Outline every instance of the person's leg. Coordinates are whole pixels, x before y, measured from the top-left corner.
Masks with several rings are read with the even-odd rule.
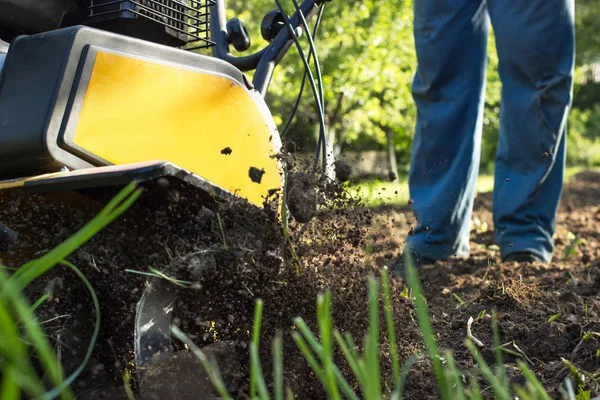
[[[575,47],[574,18],[574,0],[488,0],[489,13],[496,36],[499,61],[499,73],[503,84],[501,109],[499,146],[496,161],[494,199],[494,220],[497,238],[503,257],[516,253],[530,253],[547,262],[551,260],[554,249],[552,238],[555,230],[555,217],[562,190],[566,147],[566,121],[571,102]]]
[[[478,176],[485,86],[485,74],[487,61],[488,17],[480,1],[466,0],[415,0],[414,32],[418,67],[412,89],[417,109],[417,119],[409,177],[410,194],[417,223],[413,234],[408,236],[406,245],[412,254],[432,259],[445,259],[453,255],[466,256],[469,251],[469,235],[475,185]]]

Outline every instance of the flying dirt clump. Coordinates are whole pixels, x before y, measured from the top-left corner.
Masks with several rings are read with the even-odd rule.
[[[232,154],[232,149],[229,147],[225,147],[225,148],[221,150],[221,154],[226,155],[227,155],[227,156]]]
[[[317,213],[317,192],[315,179],[308,174],[296,172],[298,173],[293,173],[288,176],[287,202],[290,212],[296,221],[303,223],[309,222]]]
[[[249,174],[250,179],[254,182],[260,184],[262,180],[262,178],[265,173],[264,169],[259,169],[255,167],[250,167]]]
[[[347,182],[350,178],[352,170],[351,166],[346,162],[342,160],[338,160],[334,162],[334,165],[336,177],[340,182]]]

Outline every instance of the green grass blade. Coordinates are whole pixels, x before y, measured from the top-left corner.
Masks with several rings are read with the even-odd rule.
[[[250,346],[251,370],[251,376],[253,380],[255,386],[261,400],[269,400],[269,396],[260,363],[258,351],[258,347],[255,343],[251,343]]]
[[[357,347],[352,336],[348,333],[346,331],[343,336],[351,353],[354,358],[354,359],[359,360],[359,355],[356,349]]]
[[[20,389],[22,395],[26,393],[32,393],[38,391],[43,395],[44,391],[39,379],[34,381],[32,378],[33,375],[26,373],[21,373],[18,369],[22,367],[15,367],[15,372],[12,377],[8,378],[15,382]],[[38,398],[33,396],[30,398]],[[18,398],[21,399],[22,397]]]
[[[294,323],[300,333],[313,351],[319,358],[323,359],[324,348],[318,341],[302,318],[295,318]],[[355,395],[350,386],[339,370],[335,365],[332,365],[336,382],[339,384],[340,388],[348,398],[355,399]],[[342,340],[339,332],[335,331],[333,334],[336,340]],[[318,363],[315,358],[314,364],[318,369]]]
[[[290,388],[286,386],[286,400],[295,400],[295,397],[293,392]]]
[[[297,346],[303,355],[305,359],[319,380],[325,385],[325,378],[321,367],[316,359],[312,353],[309,347],[303,337],[299,332],[292,332],[292,337]]]
[[[408,251],[405,256],[405,260],[407,268],[407,279],[410,287],[414,294],[418,323],[422,333],[425,346],[428,352],[433,365],[441,397],[444,400],[452,400],[450,388],[445,375],[443,367],[440,360],[438,347],[436,343],[427,308],[423,298],[423,292],[416,268]]]
[[[10,314],[9,309],[12,308],[8,302],[0,301],[0,332],[2,340],[0,340],[0,353],[4,361],[5,365],[0,365],[8,367],[13,366],[19,369],[20,373],[25,374],[32,377],[34,382],[40,379],[30,365],[26,347],[23,341],[20,337],[16,322]],[[30,393],[34,396],[39,396],[43,394],[43,390],[35,384],[34,386],[29,388]],[[5,274],[0,272],[0,280],[7,278]],[[15,371],[12,375],[16,375]]]
[[[367,383],[367,379],[369,379],[368,373],[367,369],[366,364],[363,359],[360,358],[358,353],[356,350],[357,347],[352,337],[349,333],[345,333],[343,336],[352,355],[357,361],[358,368],[363,379],[366,385]],[[363,391],[367,391],[364,388]]]
[[[60,386],[63,378],[62,373],[62,369],[59,364],[48,340],[42,329],[38,324],[30,304],[12,280],[8,278],[3,271],[0,270],[0,290],[3,295],[0,299],[0,303],[4,302],[6,298],[10,299],[12,304],[13,309],[18,318],[22,323],[29,339],[33,344],[34,349],[40,359],[42,366],[48,375],[52,384],[56,386]],[[68,387],[60,393],[55,393],[65,399],[70,399],[74,396]]]
[[[471,374],[469,381],[470,382],[469,397],[470,400],[484,400],[481,391],[478,381],[476,376],[472,375]]]
[[[317,311],[318,323],[321,341],[322,350],[319,355],[322,361],[324,378],[325,378],[325,386],[329,399],[336,400],[340,400],[340,395],[337,387],[333,360],[333,349],[332,342],[330,306],[331,302],[330,297],[330,292],[326,291],[324,295],[319,295],[317,299]]]
[[[409,372],[412,367],[421,357],[420,352],[409,357],[406,362],[402,365],[398,379],[396,381],[395,388],[392,393],[391,400],[399,400],[403,399],[403,392],[404,386],[407,380]]]
[[[126,394],[128,400],[136,400],[133,391],[131,387],[131,376],[130,371],[126,369],[123,376],[123,387]]]
[[[283,370],[282,339],[281,332],[277,332],[274,339],[272,344],[273,362],[274,367],[273,368],[274,396],[274,400],[284,400],[283,383]]]
[[[253,329],[252,342],[250,346],[250,357],[251,361],[250,370],[250,388],[253,399],[256,396],[257,392],[262,400],[268,399],[268,392],[267,392],[263,374],[260,364],[258,349],[259,349],[261,326],[263,308],[264,304],[262,300],[258,299],[256,302]]]
[[[492,310],[492,320],[493,342],[495,356],[496,362],[496,375],[501,382],[502,386],[509,387],[509,383],[508,378],[504,364],[503,356],[503,352],[501,348],[500,337],[498,323],[497,314],[495,310]]]
[[[10,376],[6,373],[3,378],[16,381],[21,389],[32,397],[35,398],[42,396],[44,392],[43,388],[39,383],[40,380],[36,372],[31,365],[24,342],[20,339],[15,322],[8,312],[4,304],[0,302],[0,338],[0,349],[2,370],[15,369]]]
[[[187,345],[194,355],[196,356],[203,366],[211,382],[221,397],[226,400],[233,400],[232,396],[227,391],[219,370],[217,366],[210,362],[202,350],[177,327],[176,325],[171,326],[171,331],[175,337],[183,343]]]
[[[446,351],[444,354],[447,364],[448,375],[449,381],[454,392],[454,399],[459,400],[466,400],[464,386],[454,358],[450,351]]]
[[[561,358],[562,363],[567,367],[573,376],[576,380],[578,385],[583,385],[585,382],[585,377],[580,370],[575,367],[571,362],[563,358]]]
[[[544,389],[540,381],[536,377],[535,375],[525,362],[521,360],[517,360],[517,363],[521,370],[526,380],[532,387],[535,390],[536,398],[546,400],[550,400],[551,398]]]
[[[129,269],[125,269],[124,272],[151,277],[155,278],[159,278],[161,277],[156,274],[151,272],[140,271]]]
[[[358,381],[362,389],[364,390],[364,382],[365,378],[358,364],[358,359],[355,354],[350,350],[348,345],[340,333],[336,330],[334,333],[334,337],[338,345],[341,349],[343,354],[351,369]]]
[[[255,308],[253,328],[253,332],[252,341],[255,345],[259,346],[262,317],[262,314],[264,306],[264,303],[262,299],[258,299],[255,304]]]
[[[517,389],[516,387],[516,393],[519,399],[520,400],[539,400],[535,396],[531,394],[531,389],[529,386],[527,389],[522,387],[518,387]]]
[[[50,294],[48,293],[44,293],[32,306],[32,311],[34,311],[49,298]]]
[[[141,195],[142,189],[136,189],[137,185],[135,183],[131,183],[119,192],[105,207],[101,212],[80,230],[64,242],[40,258],[24,265],[11,278],[16,284],[18,289],[22,290],[29,285],[32,281],[46,272],[71,254],[89,240],[101,230],[125,212],[137,199]]]
[[[392,365],[393,379],[394,382],[398,381],[400,374],[400,362],[398,354],[398,350],[393,315],[393,310],[391,300],[389,277],[387,272],[384,268],[381,273],[382,277],[382,281],[384,300],[385,315],[387,328],[388,339],[390,343],[390,353]]]
[[[366,398],[377,400],[381,398],[381,387],[379,349],[379,321],[378,298],[378,283],[375,279],[371,277],[368,284],[369,290],[369,330],[366,342],[365,351],[365,362],[368,374],[367,383],[367,393],[365,393]]]
[[[353,400],[359,400],[359,397],[356,395],[347,381],[344,377],[340,370],[335,366],[334,365],[334,370],[336,378],[336,380],[339,385],[342,392],[348,399]]]
[[[55,397],[67,387],[70,386],[81,373],[89,361],[98,337],[100,329],[101,317],[100,305],[96,294],[91,284],[87,278],[76,266],[71,263],[63,260],[62,263],[74,271],[83,282],[87,288],[92,298],[95,311],[95,325],[92,337],[88,346],[84,359],[78,368],[61,384],[44,395],[41,399],[51,399]]]
[[[23,323],[27,336],[43,367],[55,388],[45,394],[36,389],[35,397],[42,399],[52,399],[59,396],[65,399],[73,398],[69,386],[81,371],[82,366],[67,380],[63,381],[62,369],[56,358],[55,354],[42,329],[38,324],[33,311],[48,298],[48,294],[43,295],[31,307],[22,292],[32,281],[46,272],[60,262],[107,225],[127,210],[140,195],[142,190],[136,189],[136,184],[132,183],[118,193],[99,214],[83,228],[70,238],[40,258],[30,262],[21,267],[10,277],[2,276],[0,280],[0,302],[10,301],[17,317]],[[21,357],[21,367],[23,373],[17,374],[19,381],[23,383],[40,380],[28,368],[28,357]],[[97,322],[99,317],[99,306],[92,287],[84,276],[80,274],[92,294],[96,308]],[[93,343],[88,350],[83,366],[87,363]],[[92,342],[94,342],[100,328],[97,324]],[[27,363],[22,362],[25,358]]]
[[[470,339],[466,339],[465,344],[472,355],[475,359],[479,367],[480,372],[491,386],[494,393],[496,399],[507,400],[513,399],[510,393],[510,387],[503,385],[502,381],[497,378],[493,373],[483,358],[478,350]]]
[[[21,391],[17,381],[17,375],[18,373],[15,367],[11,365],[3,371],[3,377],[2,386],[0,389],[0,399],[5,400],[19,400],[21,395]]]
[[[299,317],[294,319],[294,325],[299,329],[297,330],[301,333],[312,349],[316,354],[321,354],[323,348],[306,323],[302,318]]]

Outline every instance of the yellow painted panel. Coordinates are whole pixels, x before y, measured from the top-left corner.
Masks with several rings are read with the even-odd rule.
[[[271,117],[262,99],[229,78],[104,52],[98,52],[78,123],[73,138],[73,143],[115,165],[160,159],[168,161],[192,172],[215,184],[260,206],[269,189],[281,189],[282,179],[278,161],[273,157],[279,149],[280,141]],[[253,182],[248,175],[251,166],[265,171],[260,184]],[[224,148],[231,148],[231,155],[221,154]]]

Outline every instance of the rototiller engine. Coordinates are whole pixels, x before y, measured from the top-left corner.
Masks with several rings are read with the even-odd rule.
[[[261,25],[262,38],[268,43],[262,50],[250,55],[235,56],[229,51],[232,45],[239,53],[250,49],[250,37],[243,23],[237,19],[226,20],[224,0],[0,0],[0,192],[0,200],[4,193],[95,192],[112,193],[132,182],[146,184],[163,180],[182,182],[217,197],[243,199],[259,208],[273,192],[281,191],[284,185],[282,163],[277,157],[281,147],[279,132],[264,99],[275,67],[306,28],[306,23],[326,0],[304,0],[290,16],[283,14],[281,5],[266,15]],[[167,309],[173,295],[155,290],[144,294],[138,306],[137,328],[161,321],[166,325],[144,330],[136,340],[139,361],[169,347],[169,337],[150,337],[164,328],[168,330],[169,316],[156,314]],[[7,247],[6,238],[11,231],[0,226],[0,253]],[[254,70],[252,82],[243,74]]]

